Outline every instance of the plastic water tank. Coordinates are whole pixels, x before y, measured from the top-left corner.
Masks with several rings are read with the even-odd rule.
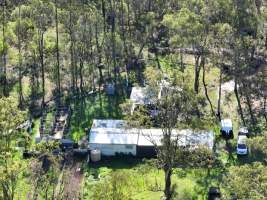
[[[97,162],[101,160],[101,151],[97,149],[93,150],[91,150],[91,161],[93,162]]]

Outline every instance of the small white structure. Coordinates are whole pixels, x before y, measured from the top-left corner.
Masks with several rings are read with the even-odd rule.
[[[132,90],[130,97],[130,99],[132,102],[131,114],[133,114],[133,113],[135,109],[138,105],[154,105],[158,102],[156,101],[167,95],[169,91],[181,92],[182,90],[181,88],[177,87],[173,87],[167,79],[164,79],[157,83],[157,88],[152,89],[154,88],[148,86],[144,87],[133,87]],[[154,116],[158,114],[157,110],[151,109],[150,111],[152,116]]]
[[[91,130],[89,134],[89,149],[96,149],[100,150],[102,155],[109,156],[114,156],[117,154],[121,154],[137,156],[146,156],[155,153],[155,146],[160,146],[163,135],[162,129],[155,128],[149,129],[143,129],[127,128],[126,122],[122,120],[94,120]],[[195,148],[201,145],[205,146],[212,150],[213,146],[214,134],[213,132],[201,131],[195,132],[191,130],[187,129],[185,130],[173,130],[172,136],[174,140],[179,137],[179,145],[184,146],[190,146],[190,148]]]
[[[92,128],[90,132],[89,139],[89,148],[92,149],[99,149],[103,155],[110,156],[114,156],[121,153],[125,154],[129,154],[136,155],[136,146],[138,138],[138,134],[132,133],[131,134],[131,130],[127,129],[125,121],[121,120],[94,120],[93,123]]]
[[[131,113],[133,113],[135,109],[138,105],[151,105],[155,104],[157,99],[157,95],[155,91],[152,91],[152,89],[148,87],[133,87],[131,92],[130,99],[131,100],[133,104],[132,103]]]

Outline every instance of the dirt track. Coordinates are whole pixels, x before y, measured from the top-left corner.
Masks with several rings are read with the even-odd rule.
[[[69,160],[66,166],[67,174],[66,180],[63,182],[65,182],[64,193],[64,199],[67,200],[76,200],[80,199],[81,183],[82,183],[83,175],[81,169],[82,162],[77,160]]]

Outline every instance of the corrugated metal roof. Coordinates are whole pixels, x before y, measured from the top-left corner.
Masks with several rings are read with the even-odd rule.
[[[131,144],[136,145],[138,140],[138,134],[125,134],[113,132],[108,132],[108,131],[103,133],[103,132],[101,133],[94,131],[90,133],[89,143],[94,144],[117,144],[126,145]]]
[[[186,146],[188,145],[194,147],[194,146],[203,145],[209,147],[211,150],[213,147],[214,141],[214,134],[211,130],[210,132],[205,131],[201,131],[193,132],[193,131],[189,129],[184,129],[186,130],[173,130],[172,137],[173,140],[178,140],[178,144],[181,146]],[[144,146],[161,145],[161,139],[163,138],[163,134],[162,129],[141,129],[140,132],[138,141],[138,145],[140,146]]]
[[[157,94],[155,94],[147,87],[133,87],[131,92],[130,99],[134,104],[139,104],[143,105],[150,104],[156,103],[155,102],[157,98]]]
[[[126,128],[126,122],[122,120],[98,120],[102,122],[98,125],[105,123],[104,127],[98,126],[98,128],[92,128],[90,132],[89,143],[100,144],[133,144],[141,146],[148,146],[161,145],[161,140],[163,137],[163,133],[162,129],[153,128],[151,129],[140,129]],[[183,146],[189,145],[193,147],[198,145],[202,145],[206,146],[211,149],[213,148],[214,133],[211,130],[210,132],[204,131],[199,131],[195,132],[189,129],[183,130],[173,130],[172,136],[173,140],[178,138],[178,143]],[[120,128],[108,128],[111,127],[116,127],[116,122],[120,123],[124,123],[124,127]]]

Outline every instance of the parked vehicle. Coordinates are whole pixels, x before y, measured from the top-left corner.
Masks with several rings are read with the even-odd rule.
[[[210,187],[208,193],[208,200],[213,200],[220,199],[221,195],[220,189],[217,187]]]
[[[223,137],[227,138],[228,139],[232,138],[234,137],[233,132],[233,127],[231,119],[225,119],[221,120],[221,130],[220,130]]]
[[[247,136],[245,135],[240,135],[238,136],[237,147],[237,154],[240,155],[247,155],[248,153],[247,140]]]
[[[244,135],[248,137],[249,137],[249,133],[247,127],[240,127],[239,132],[238,130],[238,135]]]

